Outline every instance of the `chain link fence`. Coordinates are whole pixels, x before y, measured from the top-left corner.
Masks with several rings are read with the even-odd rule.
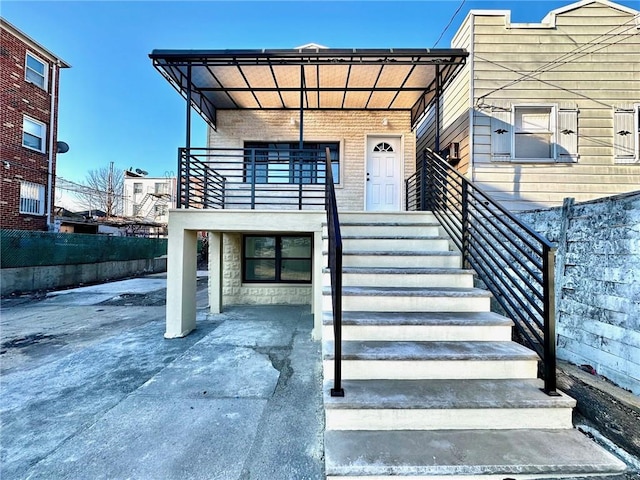
[[[79,234],[10,230],[0,230],[0,260],[1,268],[11,268],[56,265],[66,265],[147,259],[163,256],[167,254],[167,239],[156,239],[132,237],[122,237],[88,234]]]

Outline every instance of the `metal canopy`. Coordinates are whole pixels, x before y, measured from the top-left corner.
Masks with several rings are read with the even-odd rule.
[[[468,54],[464,49],[343,49],[302,48],[291,50],[155,50],[149,55],[155,67],[200,114],[212,128],[216,129],[216,111],[225,109],[318,110],[410,110],[413,127],[419,121],[428,106],[464,63]]]

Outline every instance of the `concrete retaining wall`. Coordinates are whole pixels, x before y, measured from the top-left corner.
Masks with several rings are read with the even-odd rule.
[[[45,266],[13,268],[6,268],[1,270],[0,291],[2,296],[20,292],[28,292],[74,286],[82,284],[87,284],[128,277],[146,273],[166,272],[167,262],[166,256],[153,259],[146,259],[126,261],[117,261],[86,264]]]
[[[640,191],[577,204],[571,199],[566,199],[563,207],[519,213],[520,217],[557,244],[556,267],[556,306],[558,357],[578,365],[590,365],[599,374],[640,396]]]

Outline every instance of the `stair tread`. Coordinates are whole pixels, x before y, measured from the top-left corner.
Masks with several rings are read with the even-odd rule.
[[[400,235],[389,233],[385,234],[364,234],[352,235],[346,234],[340,236],[343,240],[347,239],[354,240],[426,240],[448,240],[448,237],[437,235],[422,235],[418,234],[410,235]],[[327,239],[328,235],[324,235],[322,239]]]
[[[513,326],[513,320],[493,312],[369,312],[347,311],[342,314],[343,325],[368,325],[377,326],[388,325],[393,326],[397,325],[426,326]],[[323,321],[324,325],[332,325],[334,316],[329,312],[323,312]]]
[[[474,360],[487,361],[496,360],[500,361],[511,360],[538,360],[538,356],[532,351],[523,346],[511,341],[441,341],[421,342],[399,341],[342,341],[342,360],[391,360],[395,361],[410,360],[435,361]],[[323,346],[323,358],[330,361],[334,358],[333,340],[326,340]]]
[[[325,450],[326,472],[327,476],[428,475],[537,474],[558,474],[618,473],[625,470],[624,464],[578,431],[570,429],[534,429],[528,430],[446,430],[418,431],[325,431]]]
[[[342,380],[342,386],[346,393],[345,397],[331,397],[328,392],[333,385],[333,381],[326,381],[325,386],[324,404],[326,409],[452,409],[505,408],[573,408],[577,402],[564,394],[560,396],[549,396],[540,390],[544,384],[540,379],[477,379],[455,380],[441,379],[433,380],[377,380]]]
[[[343,267],[342,272],[352,274],[352,273],[375,274],[396,274],[400,275],[415,274],[473,274],[473,270],[468,269],[456,268],[428,267]],[[323,271],[326,273],[330,272],[330,269],[324,267]]]
[[[457,297],[461,298],[472,297],[490,297],[491,293],[486,290],[475,288],[437,287],[378,287],[368,286],[364,287],[356,286],[342,286],[342,296],[400,296],[423,297]],[[325,286],[323,289],[323,294],[331,295],[331,287]]]
[[[374,227],[379,226],[389,227],[398,226],[426,226],[430,227],[434,226],[439,227],[440,225],[438,221],[428,220],[407,220],[402,222],[384,221],[356,221],[344,220],[340,219],[340,227],[349,226],[370,226]],[[327,222],[323,221],[321,226],[327,226]]]
[[[432,250],[410,251],[372,251],[366,250],[364,251],[348,250],[343,251],[343,255],[361,255],[368,256],[372,255],[381,256],[460,256],[459,252],[444,250]],[[323,251],[323,255],[327,253],[327,251]]]

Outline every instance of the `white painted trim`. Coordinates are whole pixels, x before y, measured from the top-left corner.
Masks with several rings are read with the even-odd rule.
[[[557,119],[558,105],[555,103],[542,103],[538,104],[534,103],[519,103],[511,105],[511,123],[512,127],[511,138],[511,163],[555,163],[557,160],[557,146],[556,141],[557,131]],[[551,108],[550,117],[550,122],[551,142],[553,146],[552,158],[517,158],[515,151],[516,123],[515,112],[516,108]]]
[[[367,182],[366,178],[368,161],[368,142],[370,137],[387,138],[394,138],[399,139],[400,147],[400,180],[399,191],[400,195],[399,204],[399,211],[403,211],[405,203],[403,186],[405,171],[405,147],[404,143],[405,137],[405,133],[389,132],[385,132],[381,133],[365,133],[364,150],[364,160],[363,179],[364,183],[363,200],[363,211],[367,212]]]
[[[596,3],[627,13],[634,15],[640,13],[639,11],[607,0],[583,0],[558,8],[549,12],[542,21],[546,23],[551,23],[555,27],[556,20],[556,16],[591,4]]]

